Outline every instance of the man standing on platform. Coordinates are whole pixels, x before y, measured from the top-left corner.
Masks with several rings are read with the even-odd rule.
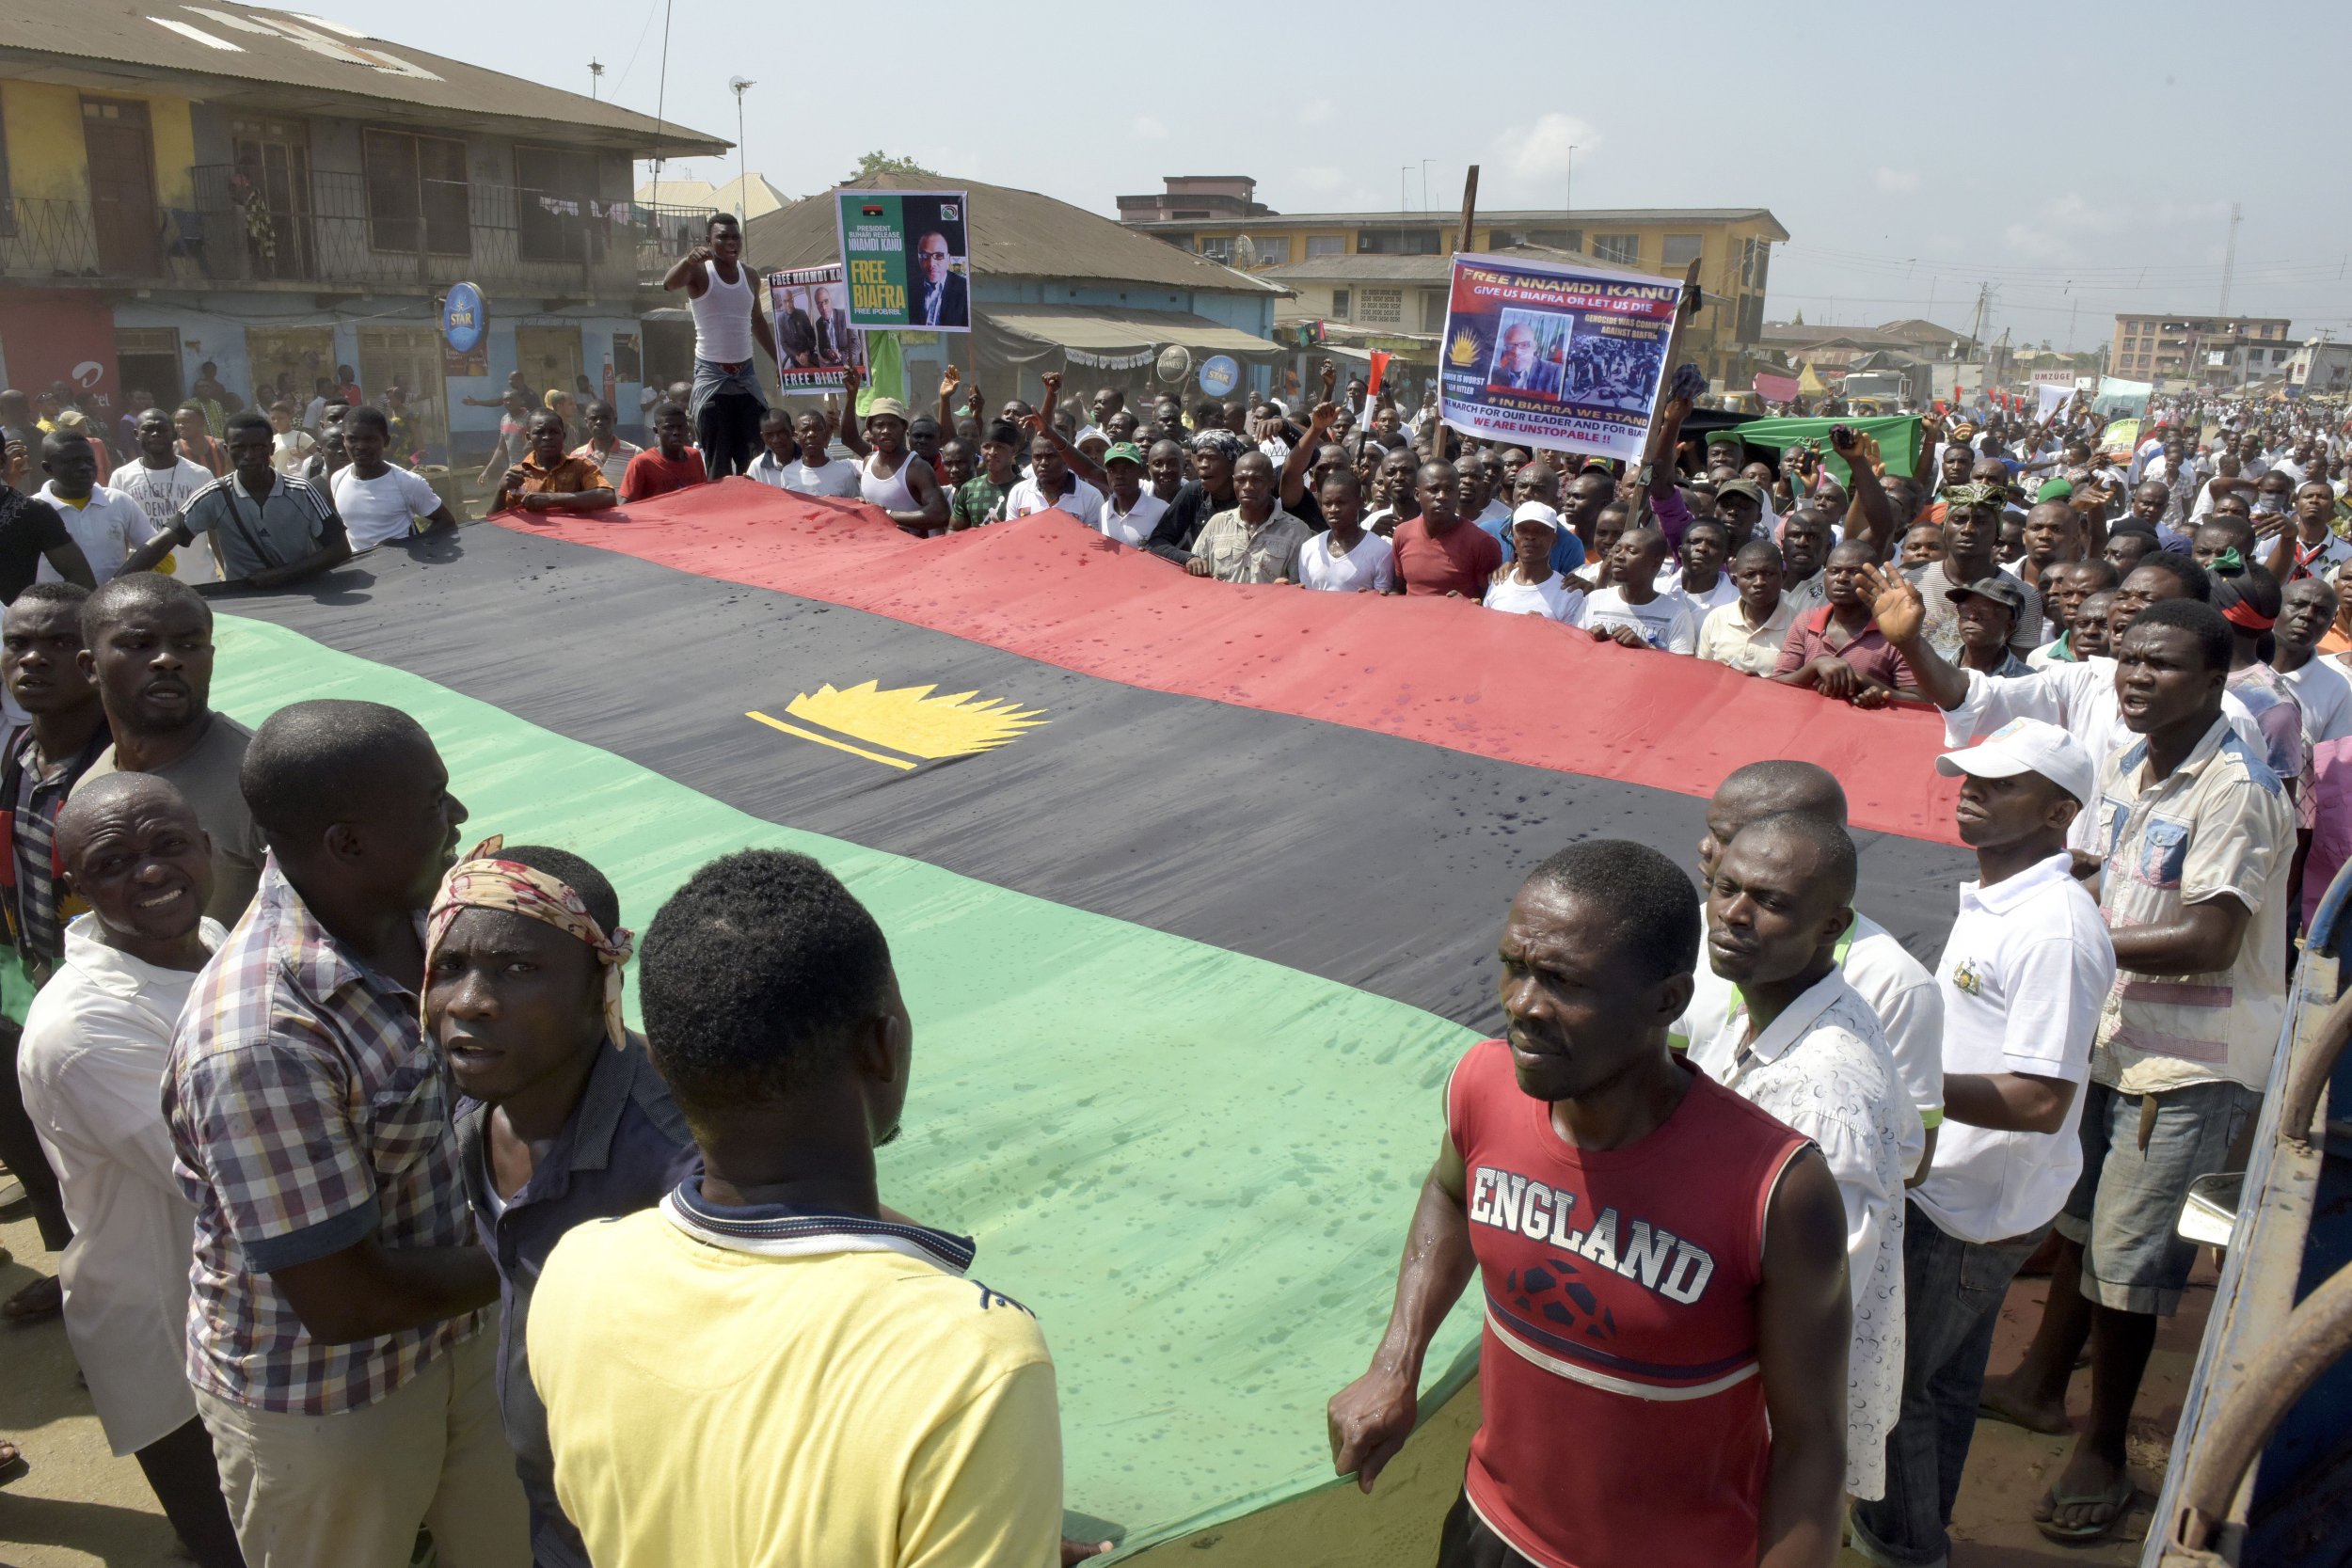
[[[695,325],[695,368],[688,413],[710,479],[748,472],[757,443],[758,425],[766,407],[753,350],[755,342],[774,360],[777,349],[759,298],[760,281],[742,258],[742,232],[737,218],[723,212],[708,218],[706,240],[671,267],[662,281],[665,291],[686,289]]]

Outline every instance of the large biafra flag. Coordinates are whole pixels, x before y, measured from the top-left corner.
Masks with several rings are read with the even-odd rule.
[[[1173,1564],[1426,1561],[1474,1419],[1478,1303],[1466,1298],[1432,1351],[1424,1428],[1370,1501],[1331,1484],[1323,1403],[1362,1368],[1385,1321],[1406,1223],[1441,1132],[1440,1085],[1460,1051],[1498,1023],[1492,953],[1508,896],[1537,860],[1581,836],[1633,836],[1688,863],[1703,830],[1703,798],[1728,768],[1768,755],[1816,759],[1845,781],[1863,853],[1866,909],[1931,960],[1964,869],[1931,762],[1942,730],[1931,715],[1861,712],[1686,659],[1597,645],[1565,628],[1455,601],[1325,594],[1198,580],[1052,515],[934,541],[910,540],[865,507],[797,499],[739,481],[543,528],[514,519],[375,551],[299,594],[224,599],[215,700],[248,724],[304,696],[359,696],[405,708],[432,731],[477,831],[573,848],[611,875],[637,928],[698,864],[745,845],[804,850],[842,875],[887,932],[917,1029],[907,1134],[882,1153],[884,1195],[898,1208],[979,1240],[976,1275],[1037,1311],[1059,1369],[1071,1529]]]

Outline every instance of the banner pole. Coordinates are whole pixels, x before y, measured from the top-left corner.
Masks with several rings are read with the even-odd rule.
[[[1677,367],[1685,327],[1694,315],[1701,299],[1699,285],[1700,261],[1694,258],[1689,264],[1664,358],[1666,384],[1670,384]],[[1653,405],[1643,454],[1637,472],[1637,512],[1632,524],[1637,527],[1648,527],[1652,518],[1648,492],[1664,436],[1657,407]]]

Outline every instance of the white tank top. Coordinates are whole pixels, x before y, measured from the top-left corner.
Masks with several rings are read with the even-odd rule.
[[[698,359],[720,364],[737,364],[753,358],[752,309],[753,293],[748,268],[739,260],[735,283],[723,282],[715,261],[705,264],[707,287],[702,294],[689,298],[696,331],[694,353]]]
[[[911,453],[904,453],[896,471],[886,478],[876,476],[871,470],[872,457],[859,464],[861,497],[866,503],[889,512],[910,512],[919,510],[919,504],[914,498],[905,477],[907,466],[921,460]]]

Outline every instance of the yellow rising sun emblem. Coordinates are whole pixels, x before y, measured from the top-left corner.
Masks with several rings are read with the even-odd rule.
[[[1475,334],[1466,327],[1456,331],[1451,341],[1448,353],[1452,363],[1457,367],[1467,368],[1474,364],[1480,349]]]
[[[921,762],[981,753],[1008,745],[1028,730],[1049,722],[1041,710],[1025,710],[1009,700],[981,698],[975,691],[934,697],[932,685],[882,689],[871,679],[843,690],[827,682],[815,694],[798,693],[786,709],[800,724],[755,711],[746,716],[782,732],[904,770],[912,770]]]

